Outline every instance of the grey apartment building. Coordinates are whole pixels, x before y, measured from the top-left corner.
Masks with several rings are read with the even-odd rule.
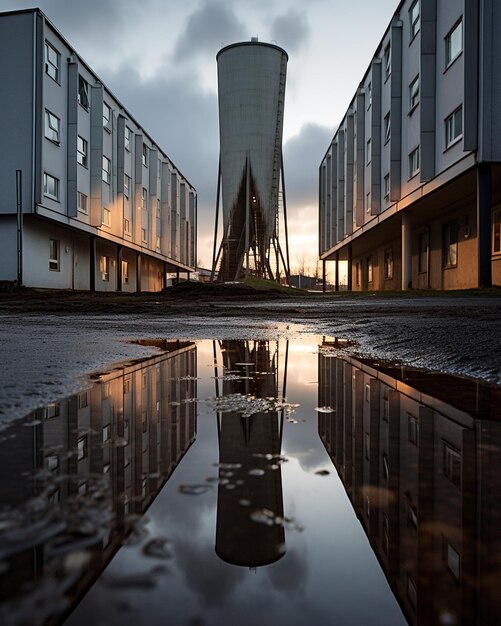
[[[356,290],[419,289],[458,289],[501,284],[501,62],[501,3],[494,0],[402,0],[399,5],[320,165],[319,180],[319,254],[323,261],[336,261],[336,283],[339,288],[339,261],[348,262],[348,288]]]
[[[158,291],[164,286],[168,272],[190,272],[196,263],[197,195],[195,189],[163,151],[105,86],[41,11],[34,9],[0,14],[0,49],[3,61],[0,67],[1,92],[0,107],[0,280],[20,280],[25,286],[108,291]]]

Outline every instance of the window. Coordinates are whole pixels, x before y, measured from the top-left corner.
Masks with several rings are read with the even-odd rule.
[[[51,141],[59,144],[60,138],[59,134],[60,126],[60,119],[48,110],[45,110],[45,137]]]
[[[56,178],[44,172],[44,195],[55,200],[59,200],[59,179]]]
[[[124,382],[123,391],[124,394],[129,394],[131,391],[131,378],[124,378]]]
[[[124,218],[124,231],[125,233],[130,234],[130,220],[126,218]]]
[[[373,281],[373,261],[372,256],[367,258],[367,279],[368,283],[372,283]]]
[[[493,253],[501,253],[501,210],[496,210],[493,214],[493,226],[492,230],[493,234],[493,243],[492,245],[493,249]]]
[[[104,156],[102,158],[102,179],[104,183],[110,184],[111,180],[111,160]]]
[[[417,418],[413,414],[407,413],[408,431],[408,441],[417,447],[419,442],[419,423]]]
[[[132,134],[132,130],[127,126],[125,126],[124,142],[124,146],[127,151],[131,151]]]
[[[416,507],[412,503],[409,497],[408,498],[407,525],[417,530],[419,521],[418,520],[418,516]]]
[[[111,212],[108,208],[104,207],[103,210],[102,224],[106,226],[111,227]]]
[[[389,420],[389,398],[384,396],[383,401],[383,408],[382,415],[383,421],[388,422]]]
[[[463,49],[463,22],[462,18],[445,37],[445,62],[446,68],[450,66],[455,59],[460,55]]]
[[[409,12],[410,22],[410,30],[411,40],[416,36],[420,29],[420,7],[419,0],[416,0],[411,7]]]
[[[450,115],[445,119],[445,139],[446,149],[452,145],[462,137],[463,131],[463,109],[461,105]]]
[[[385,117],[384,120],[384,140],[386,144],[390,139],[391,135],[391,125],[390,112],[388,112]]]
[[[129,265],[128,261],[126,261],[122,260],[121,268],[122,276],[122,282],[126,284],[130,283],[129,282]]]
[[[370,403],[370,384],[368,383],[366,384],[365,385],[365,402]]]
[[[370,213],[371,209],[371,192],[368,192],[366,196],[366,211]]]
[[[130,190],[131,178],[126,174],[124,174],[124,196],[127,198],[129,198]]]
[[[384,253],[384,279],[393,279],[393,258],[392,249],[386,249]]]
[[[384,513],[382,514],[383,522],[383,530],[382,547],[385,554],[388,554],[389,548],[389,523],[388,516]]]
[[[458,237],[458,223],[454,220],[443,225],[442,250],[442,264],[443,268],[457,267]]]
[[[49,271],[60,271],[60,241],[55,239],[49,239]]]
[[[77,442],[77,460],[81,460],[87,457],[88,455],[88,440],[87,435],[84,436],[79,438]]]
[[[385,80],[388,79],[391,73],[391,45],[392,44],[388,43],[384,50],[384,68]]]
[[[148,197],[147,189],[143,187],[142,190],[142,209],[146,210],[147,208],[147,195]]]
[[[408,575],[407,578],[407,595],[411,603],[414,608],[417,606],[417,587],[415,582],[412,576]]]
[[[420,93],[420,89],[419,76],[417,76],[412,82],[409,87],[409,110],[411,113],[419,103]]]
[[[444,476],[450,480],[455,486],[460,487],[461,483],[461,453],[446,442],[443,443],[443,470]]]
[[[147,230],[143,228],[141,229],[142,235],[142,242],[147,243]]]
[[[388,481],[389,479],[389,461],[387,453],[383,453],[383,475],[385,480]]]
[[[111,108],[107,104],[103,102],[103,127],[108,128],[109,128],[111,117]]]
[[[368,165],[371,161],[371,140],[370,138],[367,142],[366,147],[366,162]]]
[[[156,251],[159,252],[161,251],[161,240],[160,236],[157,236],[156,239]]]
[[[360,286],[361,282],[361,265],[359,261],[357,261],[356,264],[356,285],[359,286]]]
[[[60,54],[52,45],[45,41],[45,70],[46,74],[50,76],[54,81],[59,82],[60,68]]]
[[[142,165],[146,167],[148,166],[148,149],[147,145],[143,143],[142,152]]]
[[[88,213],[88,197],[84,194],[80,192],[77,192],[77,207],[78,211],[79,211],[86,214]]]
[[[420,167],[420,156],[419,147],[416,147],[409,155],[409,179],[416,175],[419,171]]]
[[[88,394],[86,390],[78,395],[78,407],[79,409],[86,408],[88,405]]]
[[[447,542],[444,537],[444,547],[443,554],[444,558],[447,568],[452,575],[459,581],[460,575],[460,555],[451,544]]]
[[[59,468],[59,457],[56,455],[51,455],[46,457],[46,466],[47,470],[52,471],[58,470]]]
[[[60,404],[58,403],[53,403],[44,407],[43,414],[44,419],[53,419],[59,416],[60,414]]]
[[[79,75],[78,92],[78,101],[81,106],[87,110],[88,110],[89,106],[89,87],[88,82],[84,80],[82,76]]]
[[[77,140],[77,162],[86,168],[88,164],[88,143],[85,139],[78,135]]]
[[[103,427],[102,432],[102,442],[104,443],[108,442],[111,438],[111,425],[108,424]]]
[[[100,269],[102,281],[107,282],[109,281],[109,257],[107,256],[102,255],[100,258]]]
[[[384,176],[384,196],[385,198],[389,198],[390,192],[390,177],[389,173]]]
[[[366,460],[370,460],[370,434],[366,432],[365,434],[364,432],[364,451],[365,449],[364,455]]]
[[[429,234],[427,230],[419,235],[419,240],[418,247],[419,245],[418,268],[418,273],[426,273],[428,270],[428,264],[429,242]]]

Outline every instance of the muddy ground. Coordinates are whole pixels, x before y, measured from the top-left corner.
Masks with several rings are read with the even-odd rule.
[[[224,338],[275,339],[310,334],[342,337],[352,341],[346,351],[363,356],[426,369],[471,377],[501,386],[501,291],[493,290],[484,293],[359,295],[349,294],[313,294],[261,291],[238,285],[215,287],[185,283],[160,294],[135,294],[127,295],[25,290],[17,291],[0,290],[0,346],[1,360],[0,423],[20,417],[38,406],[75,392],[88,382],[90,374],[107,369],[113,364],[147,356],[155,352],[156,348],[130,343],[145,338],[213,339]]]

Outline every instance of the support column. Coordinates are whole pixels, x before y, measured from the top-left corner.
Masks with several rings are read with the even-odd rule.
[[[411,227],[411,216],[409,212],[402,212],[401,233],[401,257],[402,261],[401,280],[401,288],[404,290],[411,288],[412,278],[412,250]]]
[[[322,290],[324,294],[326,291],[326,262],[324,259],[322,262]]]
[[[347,281],[347,287],[348,291],[352,291],[352,243],[348,244],[348,262]]]
[[[122,282],[122,267],[123,253],[123,249],[121,245],[118,245],[117,252],[117,278],[116,282],[117,286],[117,292],[121,292],[123,287]]]
[[[335,291],[339,293],[339,251],[336,251],[335,264]]]
[[[95,292],[96,272],[96,257],[97,253],[96,238],[91,235],[90,242],[90,253],[89,274],[90,272],[89,279],[89,288],[91,292]]]
[[[141,290],[141,253],[137,252],[136,255],[136,292],[140,292]]]
[[[489,163],[482,163],[478,166],[477,173],[477,243],[478,265],[478,287],[490,287],[492,284],[492,268],[491,251],[492,231],[491,216],[492,198],[491,167]]]

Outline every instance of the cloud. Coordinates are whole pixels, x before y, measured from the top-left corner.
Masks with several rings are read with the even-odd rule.
[[[285,14],[277,16],[273,21],[271,25],[271,38],[288,51],[296,51],[307,41],[309,33],[309,27],[306,13],[292,10]]]
[[[189,16],[185,31],[179,38],[176,45],[174,55],[177,60],[181,60],[204,54],[214,55],[223,45],[248,38],[245,27],[237,18],[231,8],[223,2],[215,0],[209,0],[201,4],[198,9]]]

